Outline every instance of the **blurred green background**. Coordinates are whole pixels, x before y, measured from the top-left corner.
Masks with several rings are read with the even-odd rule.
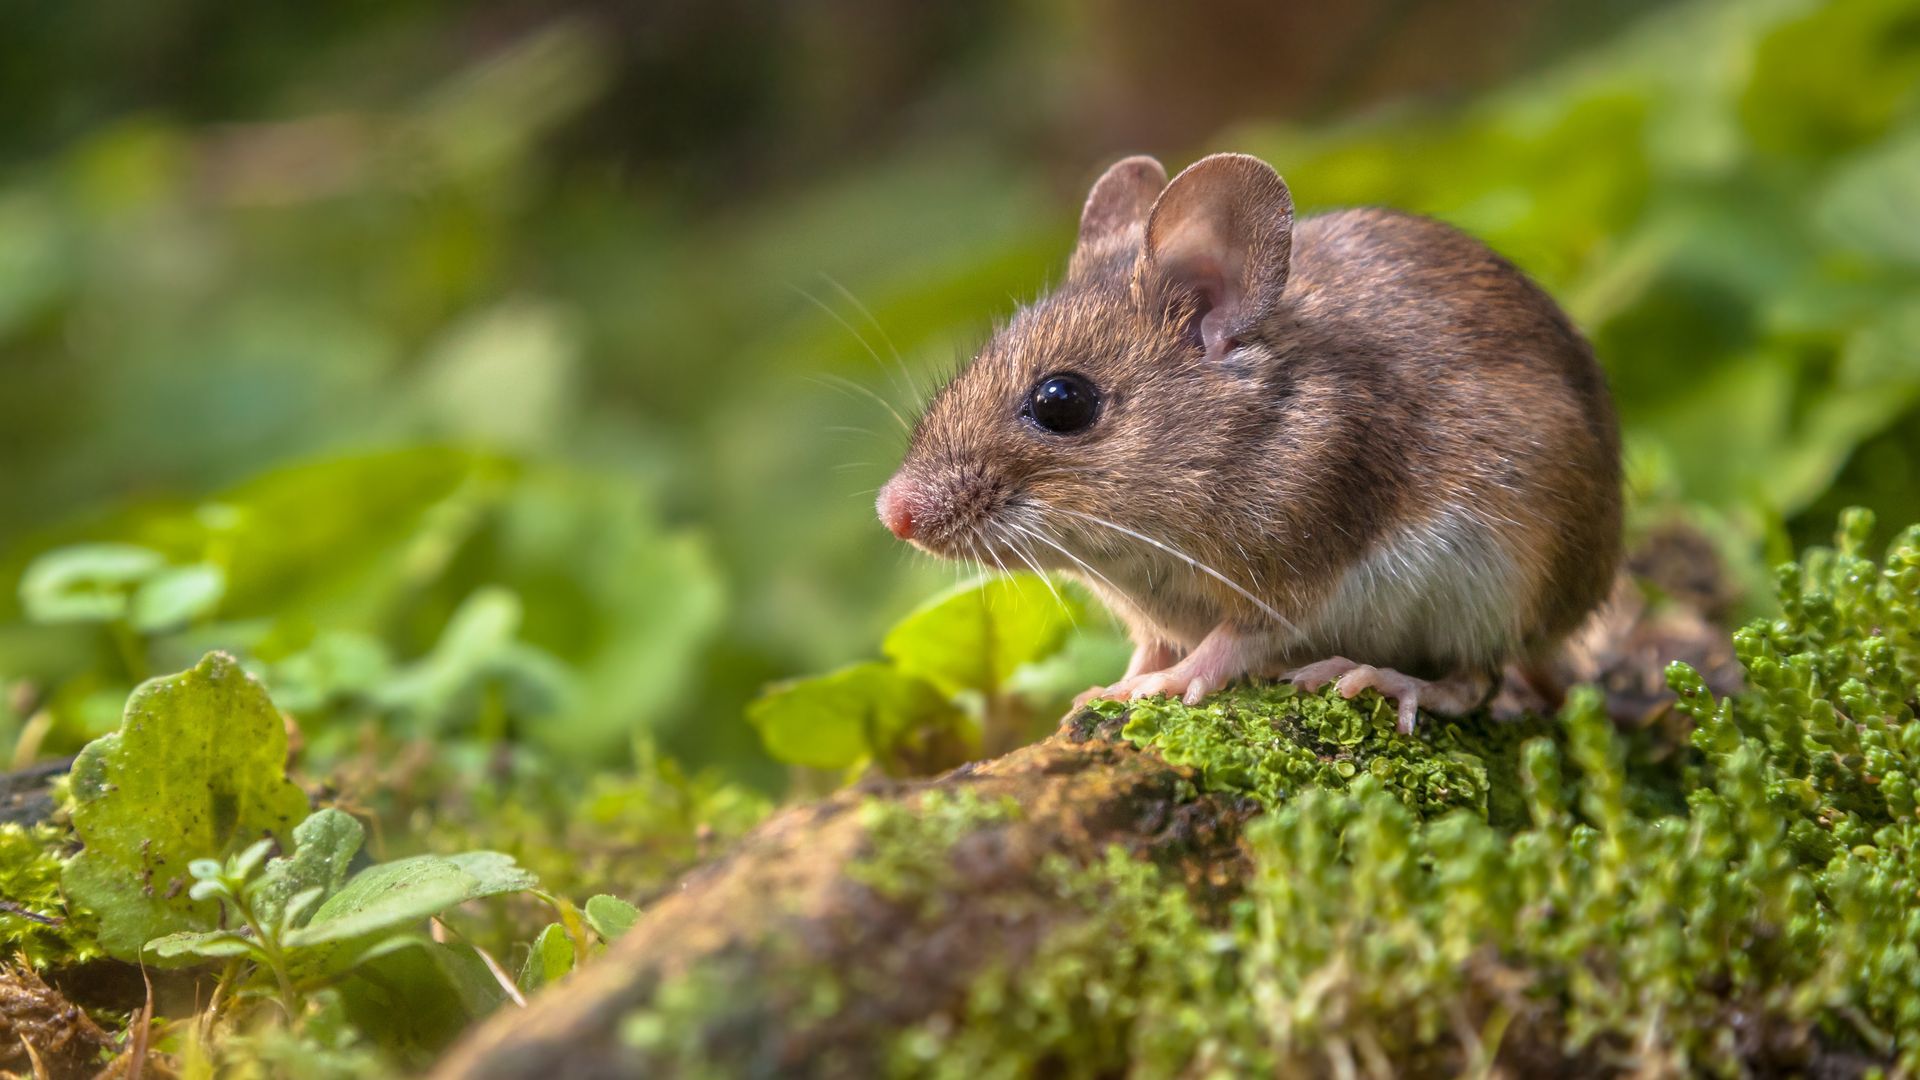
[[[138,543],[172,567],[133,614],[33,613],[36,595],[142,587],[160,572],[94,547],[0,595],[0,746],[18,762],[71,750],[113,724],[131,681],[227,646],[264,673],[318,760],[369,764],[365,796],[398,799],[399,744],[439,746],[446,767],[499,778],[604,774],[667,757],[770,794],[787,781],[741,713],[764,682],[871,656],[883,629],[956,572],[905,553],[872,519],[870,496],[899,457],[902,413],[1064,265],[1085,185],[1115,156],[1146,150],[1175,168],[1210,150],[1243,149],[1276,164],[1304,210],[1376,202],[1434,214],[1479,234],[1542,280],[1595,338],[1628,429],[1636,522],[1683,514],[1710,530],[1745,575],[1826,533],[1841,505],[1871,505],[1890,529],[1920,516],[1920,4],[1887,0],[1599,5],[1570,0],[1165,6],[1145,0],[1006,0],[969,6],[830,0],[805,5],[401,0],[319,6],[166,1],[9,7],[0,56],[0,574],[13,583],[44,552],[81,542]],[[1112,635],[1094,625],[1077,654],[1096,672]]]

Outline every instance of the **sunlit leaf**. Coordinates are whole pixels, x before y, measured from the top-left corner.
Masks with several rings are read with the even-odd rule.
[[[491,852],[470,852],[451,856],[423,855],[375,865],[357,874],[316,909],[306,925],[286,936],[285,943],[293,951],[362,940],[387,931],[407,927],[470,900],[536,887],[537,878],[517,866],[509,856]],[[330,951],[330,961],[342,953]]]
[[[62,875],[66,891],[101,917],[100,943],[115,957],[136,958],[144,942],[170,932],[213,927],[218,905],[187,896],[189,861],[223,856],[270,835],[286,846],[295,825],[307,816],[307,796],[286,777],[287,736],[284,721],[262,687],[225,654],[213,653],[190,671],[145,682],[128,701],[121,729],[91,742],[74,762],[71,784],[74,830],[85,847]]]
[[[1053,655],[1080,614],[1077,601],[1035,575],[1022,573],[992,578],[959,587],[930,599],[898,623],[883,641],[883,651],[904,670],[929,679],[949,694],[967,690],[997,693],[1017,669]]]
[[[769,753],[786,762],[819,768],[843,768],[862,761],[891,745],[895,738],[912,727],[949,727],[961,723],[963,716],[933,684],[880,662],[862,662],[822,676],[776,684],[748,707],[748,719],[757,727]]]
[[[155,633],[176,628],[188,622],[211,614],[217,607],[225,591],[225,574],[219,567],[203,564],[166,568],[146,579],[133,595],[128,618],[134,628],[145,633]]]

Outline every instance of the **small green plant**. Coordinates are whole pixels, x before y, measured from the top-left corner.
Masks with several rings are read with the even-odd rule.
[[[127,543],[92,543],[59,548],[41,556],[27,567],[19,586],[20,605],[27,617],[42,624],[86,623],[104,626],[118,649],[128,677],[144,680],[150,672],[146,638],[178,629],[214,613],[227,589],[224,569],[213,561],[174,565],[161,552]]]
[[[363,843],[364,830],[351,816],[331,808],[317,811],[294,831],[296,846],[290,856],[267,860],[273,841],[262,841],[225,860],[203,859],[191,863],[193,900],[218,901],[223,915],[220,928],[171,934],[145,943],[144,956],[161,964],[242,959],[247,965],[227,973],[242,995],[273,991],[290,1020],[303,1017],[305,998],[318,988],[339,983],[364,964],[404,948],[462,952],[471,947],[448,945],[421,933],[420,925],[469,901],[533,889],[538,882],[506,857],[493,852],[470,852],[449,856],[423,855],[371,866],[349,877],[346,871]]]
[[[195,881],[189,892],[193,900],[219,902],[225,914],[231,915],[245,929],[208,935],[190,954],[209,959],[227,956],[243,956],[271,974],[280,995],[280,1005],[289,1019],[296,1019],[304,1013],[300,992],[294,984],[282,941],[294,928],[294,921],[323,894],[319,886],[303,891],[292,898],[277,923],[266,922],[257,873],[274,845],[271,840],[262,840],[224,861],[203,858],[188,864]]]
[[[225,858],[269,837],[291,843],[294,827],[307,817],[308,797],[286,776],[287,736],[285,722],[261,685],[230,656],[213,652],[190,671],[146,682],[128,700],[122,728],[90,743],[74,761],[70,785],[74,830],[84,848],[63,870],[63,887],[76,902],[100,915],[100,943],[111,955],[133,961],[147,941],[168,933],[214,926],[219,905],[192,894],[189,865],[194,859]]]
[[[774,684],[748,707],[748,719],[757,727],[769,752],[785,762],[823,769],[848,769],[874,762],[893,773],[931,773],[989,751],[1000,752],[1025,740],[1035,716],[1034,695],[1020,684],[1021,673],[1057,656],[1085,607],[1076,597],[1035,574],[1017,573],[964,584],[928,600],[893,626],[881,643],[886,660],[862,662],[819,676]]]
[[[560,920],[544,927],[534,940],[516,981],[520,991],[531,992],[559,979],[620,938],[639,919],[639,910],[631,904],[614,896],[603,894],[592,896],[579,909],[559,898],[542,894],[560,915]]]

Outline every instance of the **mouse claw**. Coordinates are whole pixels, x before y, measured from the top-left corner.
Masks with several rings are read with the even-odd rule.
[[[1335,656],[1328,659],[1297,668],[1285,674],[1282,678],[1297,685],[1304,691],[1310,693],[1316,692],[1328,683],[1361,666],[1345,657]]]
[[[1367,689],[1373,689],[1396,704],[1397,730],[1404,734],[1411,734],[1416,728],[1420,708],[1423,704],[1432,712],[1453,716],[1473,711],[1486,695],[1487,683],[1483,677],[1457,675],[1434,681],[1424,680],[1392,669],[1357,663],[1342,657],[1335,657],[1293,670],[1285,677],[1308,692],[1315,692],[1332,681],[1341,697],[1350,699]]]
[[[1150,672],[1124,678],[1109,687],[1097,687],[1082,693],[1076,700],[1076,708],[1090,701],[1102,698],[1130,702],[1152,697],[1166,697],[1180,700],[1189,705],[1196,705],[1223,685],[1200,675],[1190,675],[1175,669]]]
[[[1397,729],[1401,734],[1411,734],[1416,728],[1420,695],[1428,683],[1394,670],[1367,665],[1356,665],[1349,671],[1340,677],[1335,684],[1337,692],[1344,698],[1351,699],[1365,689],[1373,689],[1396,703]]]

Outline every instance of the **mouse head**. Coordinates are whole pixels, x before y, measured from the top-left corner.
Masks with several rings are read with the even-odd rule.
[[[1244,458],[1247,438],[1275,407],[1255,388],[1265,367],[1255,333],[1280,303],[1289,268],[1293,211],[1287,187],[1269,166],[1246,155],[1220,154],[1201,159],[1169,183],[1159,163],[1139,156],[1118,162],[1096,183],[1087,199],[1067,278],[1058,290],[1016,314],[932,401],[913,432],[906,461],[878,495],[878,515],[897,536],[944,556],[1071,569],[1075,560],[1142,546],[1122,530],[1163,538],[1188,536],[1216,510],[1222,475]]]

